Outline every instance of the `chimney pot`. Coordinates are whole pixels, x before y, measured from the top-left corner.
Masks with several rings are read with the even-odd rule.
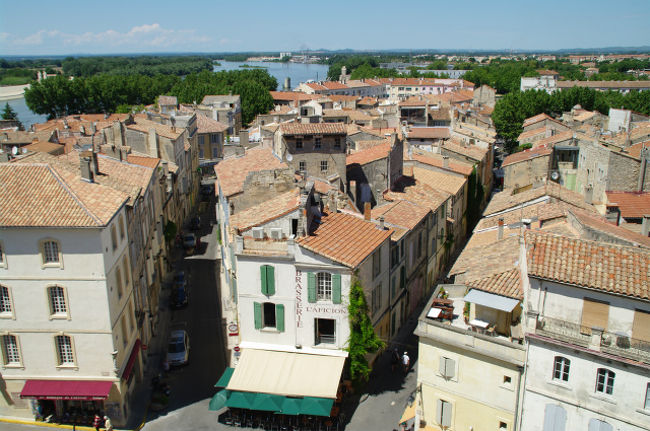
[[[498,230],[497,239],[499,240],[503,239],[504,231],[504,220],[503,218],[499,218],[498,221]]]
[[[371,206],[370,202],[365,202],[364,205],[364,218],[366,221],[370,221],[371,219]]]
[[[385,230],[385,227],[384,218],[385,217],[381,216],[377,219],[379,220],[379,226],[381,230]]]
[[[646,237],[650,236],[650,215],[647,214],[643,216],[641,234]]]

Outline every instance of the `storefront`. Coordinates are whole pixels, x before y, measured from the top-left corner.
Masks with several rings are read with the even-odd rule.
[[[108,397],[114,381],[85,381],[63,380],[27,380],[19,397],[25,399],[32,399],[32,409],[37,420],[49,420],[54,422],[84,425],[91,424],[95,414],[105,412],[104,402]]]

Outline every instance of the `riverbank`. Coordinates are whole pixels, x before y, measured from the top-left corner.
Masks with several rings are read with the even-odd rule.
[[[26,88],[29,88],[29,83],[24,85],[6,86],[0,86],[0,100],[2,101],[23,98],[24,94]]]

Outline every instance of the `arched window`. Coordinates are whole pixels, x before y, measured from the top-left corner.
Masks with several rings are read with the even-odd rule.
[[[604,368],[599,368],[597,371],[596,392],[604,393],[609,395],[613,395],[613,388],[615,376],[615,373],[611,370]]]
[[[65,335],[60,335],[55,337],[55,349],[56,347],[58,366],[67,366],[75,364],[74,357],[73,347],[72,342],[72,337]]]
[[[554,364],[553,379],[568,382],[569,377],[570,363],[570,359],[560,356],[556,356],[554,359]]]
[[[3,365],[20,365],[21,363],[20,354],[17,337],[11,334],[7,334],[2,336],[2,345]]]
[[[0,315],[12,315],[12,306],[9,288],[5,286],[0,286]]]
[[[52,240],[44,240],[41,244],[41,252],[43,265],[49,265],[58,266],[61,260],[60,255],[60,249],[58,241]]]
[[[68,312],[66,300],[65,289],[60,286],[51,286],[47,288],[50,308],[50,314],[53,316],[67,316]]]

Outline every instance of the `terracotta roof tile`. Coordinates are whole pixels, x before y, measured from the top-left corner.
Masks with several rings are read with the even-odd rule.
[[[326,212],[316,230],[312,235],[301,237],[296,240],[299,245],[313,252],[352,268],[356,268],[382,244],[392,233],[392,229],[380,230],[376,224],[345,213],[330,213]]]
[[[572,139],[574,132],[571,130],[560,132],[546,138],[540,140],[533,143],[533,148],[542,147],[547,147],[552,148],[555,144]]]
[[[523,123],[522,127],[526,127],[548,119],[550,120],[554,119],[547,114],[543,113],[531,117],[527,118],[526,118]]]
[[[228,125],[222,123],[218,121],[208,117],[203,114],[196,112],[197,126],[197,133],[221,133],[228,130]]]
[[[607,205],[614,206],[618,206],[621,212],[621,216],[624,218],[643,218],[644,215],[650,215],[650,192],[636,193],[638,192],[619,192],[609,191],[606,192],[608,201]]]
[[[435,190],[438,190],[455,196],[459,191],[467,183],[467,179],[450,173],[422,168],[415,166],[413,168],[413,174],[416,180],[426,185]]]
[[[439,168],[452,172],[468,176],[472,173],[473,167],[471,164],[452,159],[448,159],[448,166],[444,168],[444,156],[440,154],[431,152],[412,149],[410,158],[408,154],[408,150],[405,149],[404,156],[404,161],[409,160],[416,161],[425,165],[433,166]]]
[[[455,140],[453,139],[441,142],[441,147],[446,150],[468,157],[474,160],[479,161],[483,160],[486,156],[489,150],[487,148],[483,148],[473,145],[466,145]]]
[[[292,122],[290,123],[284,123],[280,125],[280,131],[286,135],[310,135],[314,134],[325,135],[331,135],[346,134],[346,126],[340,123],[315,123],[305,124]]]
[[[455,262],[448,275],[451,276],[457,276],[461,274],[463,280],[471,280],[480,279],[511,270],[516,267],[519,256],[519,235],[504,235],[503,239],[494,241],[493,239],[488,244],[470,245],[479,235],[474,234]]]
[[[152,169],[158,167],[159,163],[160,163],[161,159],[154,157],[142,156],[131,154],[127,154],[127,162],[133,164],[147,167]]]
[[[486,277],[470,280],[465,280],[465,284],[467,287],[499,295],[521,300],[523,299],[523,292],[521,280],[521,275],[519,270],[516,268],[504,272],[491,275]]]
[[[580,194],[567,189],[558,184],[549,181],[544,186],[528,190],[515,194],[513,189],[506,189],[494,195],[484,211],[484,216],[503,211],[535,200],[548,195],[554,201],[560,201],[565,202],[577,207],[587,209],[594,207],[584,202],[584,197]]]
[[[166,96],[162,95],[158,97],[158,104],[162,106],[167,106],[171,105],[175,106],[178,104],[177,97],[175,96]]]
[[[383,195],[385,200],[390,201],[395,201],[404,200],[409,202],[429,209],[434,212],[438,210],[442,204],[448,200],[451,195],[441,190],[435,189],[423,182],[411,182],[414,180],[407,178],[402,178],[395,186],[395,190],[386,190]]]
[[[517,139],[518,141],[522,141],[526,139],[529,139],[535,136],[541,135],[545,135],[546,133],[546,129],[542,127],[543,128],[538,128],[522,132],[518,137]]]
[[[271,96],[274,100],[279,101],[305,101],[312,100],[320,96],[311,95],[304,93],[296,91],[270,91]]]
[[[610,222],[604,217],[603,217],[598,214],[588,214],[583,211],[574,209],[570,211],[580,223],[592,229],[597,230],[611,236],[621,239],[626,242],[631,246],[639,246],[647,248],[650,248],[650,237],[644,236],[640,234],[616,225]]]
[[[391,225],[402,227],[410,230],[415,228],[430,212],[430,208],[424,207],[405,200],[400,200],[379,206],[377,206],[371,210],[371,215],[372,219],[376,220],[381,216],[383,216],[385,222]]]
[[[291,212],[297,210],[300,206],[300,195],[298,189],[281,194],[258,205],[249,208],[245,210],[232,215],[230,219],[230,224],[233,229],[237,229],[240,233],[278,218]]]
[[[527,247],[527,258],[528,274],[531,276],[575,285],[631,297],[650,300],[650,251],[634,247],[619,246],[600,242],[575,239],[532,231],[526,231],[525,236]]]
[[[391,146],[390,142],[385,142],[379,145],[376,145],[366,149],[357,151],[353,154],[347,155],[346,160],[346,165],[350,165],[355,164],[363,165],[374,161],[386,158],[390,154]]]
[[[127,125],[126,128],[149,134],[150,129],[154,129],[158,135],[165,137],[172,140],[178,139],[183,133],[185,129],[178,127],[172,128],[171,126],[165,125],[149,120],[137,116],[134,118],[135,122]]]
[[[522,151],[508,155],[503,161],[502,166],[507,166],[516,163],[540,157],[549,156],[554,151],[550,148],[538,147],[540,148],[530,149]]]
[[[407,135],[407,139],[448,139],[450,136],[449,128],[445,127],[413,127],[408,130]]]
[[[243,192],[243,187],[246,177],[250,172],[274,169],[287,168],[288,166],[277,158],[270,149],[262,148],[257,148],[248,149],[243,156],[228,158],[215,165],[215,170],[218,180],[223,192],[226,197]]]
[[[324,87],[330,90],[346,89],[350,88],[346,85],[335,81],[325,81],[321,83]]]

